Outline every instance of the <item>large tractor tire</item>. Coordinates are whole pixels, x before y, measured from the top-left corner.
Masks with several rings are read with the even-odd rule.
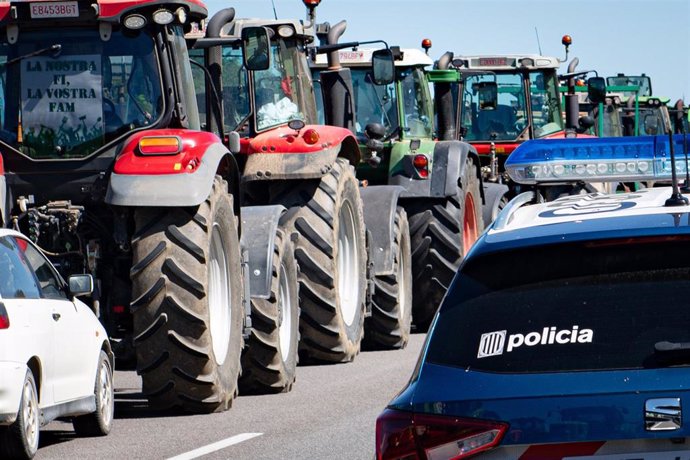
[[[407,345],[411,328],[412,284],[411,260],[409,227],[406,211],[401,207],[396,208],[392,254],[394,254],[394,262],[393,273],[389,275],[380,275],[374,277],[375,290],[372,299],[372,315],[365,320],[364,347],[368,349],[402,349]]]
[[[297,231],[299,236],[294,249],[299,268],[300,298],[301,315],[300,320],[300,358],[305,362],[350,362],[359,353],[362,338],[366,296],[366,242],[363,206],[353,168],[346,160],[339,158],[328,173],[320,181],[286,182],[274,184],[271,191],[271,202],[283,204],[288,210],[281,219],[281,224],[288,232]]]
[[[427,331],[436,311],[464,256],[483,230],[482,203],[475,163],[468,158],[465,170],[454,196],[439,200],[414,200],[407,206],[410,228],[412,255],[413,289],[413,322],[418,333]]]
[[[241,300],[241,264],[237,223],[226,182],[217,176],[208,199],[196,208],[138,209],[135,213],[135,234],[132,241],[133,263],[130,273],[133,293],[132,308],[134,324],[134,342],[137,358],[137,371],[142,377],[144,394],[154,408],[176,408],[195,413],[206,413],[228,410],[236,393],[242,346],[243,310]]]
[[[298,358],[299,328],[299,307],[297,269],[292,241],[279,229],[275,236],[270,293],[269,299],[252,298],[251,303],[252,332],[242,355],[242,373],[239,383],[240,394],[255,394],[289,392],[295,380],[296,369]]]

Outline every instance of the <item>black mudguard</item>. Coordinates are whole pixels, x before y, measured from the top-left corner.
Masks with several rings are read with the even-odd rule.
[[[395,214],[399,196],[406,189],[398,186],[370,186],[359,189],[364,205],[364,218],[367,230],[371,236],[370,243],[373,266],[373,274],[376,276],[392,274],[394,269],[394,255],[391,251],[394,236]]]
[[[266,299],[270,297],[270,286],[272,278],[272,260],[274,253],[274,242],[279,220],[286,209],[283,205],[268,205],[266,206],[245,206],[241,208],[241,219],[243,231],[241,236],[240,243],[242,250],[246,252],[247,256],[249,279],[249,297]]]
[[[456,194],[458,186],[467,166],[467,158],[473,158],[476,167],[475,173],[480,182],[480,191],[484,202],[484,194],[483,190],[479,156],[475,148],[468,143],[459,141],[439,141],[436,145],[433,154],[433,159],[430,190],[432,197],[448,197]]]

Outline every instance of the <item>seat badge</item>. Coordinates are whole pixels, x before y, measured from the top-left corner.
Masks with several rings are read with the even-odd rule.
[[[680,398],[656,398],[645,401],[645,429],[648,431],[667,431],[680,429],[682,420],[682,411]]]

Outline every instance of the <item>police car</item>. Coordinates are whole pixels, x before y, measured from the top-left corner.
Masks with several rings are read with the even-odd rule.
[[[476,455],[488,459],[690,459],[690,208],[670,187],[651,187],[632,193],[575,195],[535,204],[536,193],[528,192],[513,199],[468,253],[439,309],[412,380],[377,419],[376,458],[458,459]],[[538,187],[570,181],[668,181],[671,170],[669,138],[662,137],[529,141],[516,150],[505,165],[514,181]],[[681,155],[676,161],[680,176],[684,176],[685,160]],[[677,152],[682,152],[683,138],[673,139]]]

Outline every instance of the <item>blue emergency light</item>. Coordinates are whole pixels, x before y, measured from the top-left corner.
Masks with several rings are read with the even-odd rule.
[[[670,144],[668,136],[638,136],[640,137],[549,139],[527,141],[522,144],[510,155],[505,164],[505,169],[513,181],[523,184],[561,183],[566,182],[609,182],[657,180],[671,180]],[[677,174],[686,174],[686,164],[684,144],[685,140],[683,135],[677,135],[673,137],[675,149],[676,167]]]

